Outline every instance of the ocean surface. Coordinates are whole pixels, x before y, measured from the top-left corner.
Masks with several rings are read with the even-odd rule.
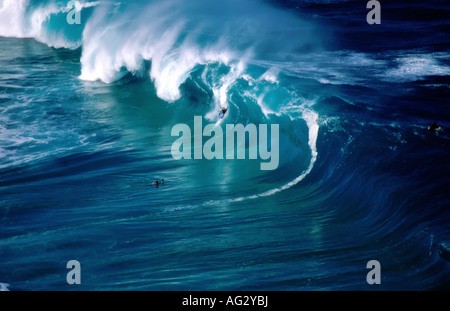
[[[79,1],[75,8],[68,7],[68,1],[0,0],[0,285],[3,290],[435,290],[450,289],[450,9],[447,1],[381,1],[381,24],[368,24],[366,1],[292,0],[288,1],[240,0],[215,1],[203,0],[119,0]],[[185,124],[194,130],[194,116],[202,116],[204,125],[215,123],[225,131],[227,124],[279,125],[279,165],[274,170],[260,170],[261,159],[174,159],[171,150],[177,137],[171,135],[175,124]],[[381,284],[368,284],[366,277],[371,270],[365,265],[373,259],[380,263]],[[80,262],[81,284],[68,285],[68,261]],[[220,107],[229,108],[223,120],[217,123]],[[434,121],[443,128],[435,133],[427,129]],[[153,181],[163,179],[165,183],[155,188]]]

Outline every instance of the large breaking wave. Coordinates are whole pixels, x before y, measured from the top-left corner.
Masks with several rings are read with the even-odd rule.
[[[30,37],[56,48],[81,49],[81,66],[80,79],[88,81],[100,81],[109,84],[128,76],[147,77],[155,87],[157,96],[168,102],[175,102],[182,97],[182,86],[188,80],[202,93],[203,99],[210,107],[205,117],[213,122],[218,108],[222,106],[232,106],[231,110],[240,110],[239,105],[256,102],[264,117],[254,122],[265,122],[273,116],[287,115],[292,119],[303,119],[310,132],[304,138],[311,151],[310,162],[304,167],[300,175],[283,186],[254,195],[233,199],[241,200],[274,194],[298,183],[312,170],[317,157],[316,143],[318,132],[318,115],[312,108],[313,102],[306,100],[293,89],[279,81],[278,77],[283,71],[279,64],[286,66],[293,54],[307,54],[321,49],[320,41],[314,33],[314,25],[289,12],[260,1],[246,0],[233,0],[224,2],[171,0],[167,1],[154,0],[143,5],[141,1],[81,1],[74,7],[67,6],[67,1],[2,0],[0,8],[0,36]],[[69,24],[65,18],[71,11],[80,13],[81,25]],[[229,122],[248,121],[246,116],[235,114]],[[231,100],[230,92],[239,93],[240,100]],[[282,96],[274,96],[280,89],[284,90]]]

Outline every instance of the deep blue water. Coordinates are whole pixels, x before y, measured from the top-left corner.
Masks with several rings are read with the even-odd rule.
[[[423,290],[450,289],[450,114],[449,85],[450,9],[445,1],[409,1],[404,3],[381,0],[381,25],[366,24],[366,1],[275,0],[183,1],[82,1],[81,24],[67,24],[66,1],[0,0],[0,283],[8,283],[11,290]],[[179,122],[194,127],[194,116],[202,116],[204,125],[216,122],[219,109],[225,105],[229,109],[220,127],[230,124],[279,124],[279,164],[276,170],[260,170],[261,159],[220,160],[173,159],[171,129]],[[367,261],[378,260],[381,266],[381,285],[370,285],[366,283]],[[77,259],[81,265],[81,285],[68,285],[66,263]],[[436,121],[443,129],[433,134],[426,128]],[[155,188],[151,182],[164,178],[165,184]]]

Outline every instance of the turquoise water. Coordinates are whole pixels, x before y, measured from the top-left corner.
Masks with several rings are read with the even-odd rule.
[[[438,1],[429,4],[415,3],[402,12],[395,4],[385,6],[383,24],[373,28],[365,23],[366,10],[353,0],[332,5],[322,1],[231,1],[213,5],[206,2],[156,1],[86,2],[81,12],[82,24],[68,25],[64,1],[4,1],[0,7],[0,144],[0,282],[9,283],[11,290],[394,290],[448,289],[450,272],[448,257],[449,225],[448,168],[449,137],[448,38],[442,34],[449,17],[436,15],[442,4]],[[260,170],[261,159],[175,160],[171,153],[173,127],[180,122],[194,128],[194,116],[202,116],[204,125],[215,122],[221,106],[228,106],[228,112],[220,126],[225,130],[226,124],[279,124],[279,164],[276,170]],[[81,265],[82,285],[67,285],[66,262],[77,259]],[[368,260],[378,260],[382,268],[382,285],[367,285]],[[435,120],[445,129],[438,133],[430,133],[427,128]],[[417,17],[418,10],[438,17],[425,22]],[[426,35],[413,40],[405,35],[409,28]],[[16,24],[5,24],[6,16],[16,16]],[[150,185],[161,178],[166,182],[158,188]]]

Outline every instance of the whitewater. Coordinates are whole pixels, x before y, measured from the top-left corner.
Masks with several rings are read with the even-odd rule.
[[[450,112],[448,77],[450,73],[447,8],[441,1],[382,4],[382,23],[370,26],[366,21],[367,8],[358,1],[274,0],[183,1],[179,0],[79,1],[0,0],[0,258],[0,283],[2,290],[349,290],[429,290],[449,288],[448,168]],[[261,171],[259,159],[174,159],[171,153],[173,125],[184,124],[194,129],[194,116],[202,116],[203,123],[225,128],[227,124],[279,125],[279,165],[274,171]],[[66,285],[66,263],[78,259],[84,272],[81,286]],[[366,264],[373,259],[382,263],[381,285],[368,285]],[[433,134],[427,127],[436,121],[443,129]],[[68,23],[68,15],[79,14],[80,23]],[[217,118],[221,108],[228,109],[224,119]],[[165,183],[156,187],[151,184],[163,178]]]

